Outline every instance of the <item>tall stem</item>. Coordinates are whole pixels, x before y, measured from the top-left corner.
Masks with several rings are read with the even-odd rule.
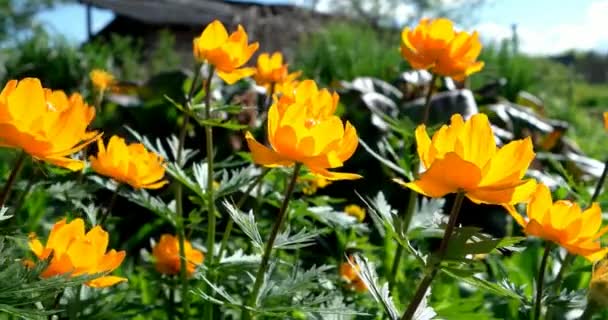
[[[416,192],[410,189],[410,193],[407,206],[406,211],[402,219],[402,226],[401,230],[406,234],[412,219],[415,207],[416,196]],[[400,264],[404,249],[399,243],[398,245],[395,254],[393,262],[389,279],[389,290],[394,286],[396,277]]]
[[[465,194],[463,191],[459,191],[456,196],[454,203],[451,210],[449,220],[444,233],[443,239],[442,239],[437,257],[431,264],[428,272],[419,285],[415,294],[412,300],[408,306],[401,319],[404,320],[410,320],[414,315],[434,278],[437,274],[442,261],[447,253],[448,245],[454,229],[456,225],[456,223]]]
[[[249,306],[253,307],[255,303],[261,287],[263,283],[264,275],[267,270],[269,261],[276,238],[286,217],[289,202],[297,181],[298,175],[302,165],[299,163],[295,165],[292,177],[286,190],[284,198],[279,212],[267,243],[265,249],[256,277],[254,285],[248,304]]]
[[[182,319],[188,319],[189,315],[188,277],[186,256],[185,251],[185,229],[183,203],[183,187],[181,183],[177,183],[175,187],[175,195],[176,207],[178,240],[180,260],[180,278],[181,286],[182,312]],[[185,145],[185,140],[189,124],[192,99],[194,94],[194,90],[200,71],[199,67],[197,65],[188,95],[186,97],[186,105],[187,111],[179,134],[176,161],[179,166],[181,166],[182,158],[183,154],[182,150]]]
[[[544,284],[544,277],[548,260],[549,255],[551,250],[551,242],[547,242],[544,248],[544,252],[539,269],[537,280],[537,287],[535,301],[533,320],[538,320],[541,314],[542,296]]]
[[[21,151],[16,160],[12,170],[5,185],[0,194],[0,209],[5,204],[10,194],[11,189],[15,183],[20,172],[23,166],[24,162],[26,158],[26,153],[23,151]]]
[[[122,185],[118,184],[117,184],[109,203],[103,213],[99,220],[98,222],[97,220],[97,225],[102,225],[109,216],[117,200],[120,186]]]
[[[436,78],[437,80],[437,75],[433,73],[425,99],[424,111],[422,120],[421,124],[426,124],[428,120],[430,112],[431,98],[435,88]]]
[[[250,184],[246,190],[240,198],[236,204],[236,208],[239,209],[241,208],[249,196],[251,192],[263,179],[268,173],[270,169],[265,168],[261,174],[257,177],[254,183]],[[220,260],[226,248],[227,243],[234,225],[234,220],[230,219],[227,224],[225,229],[223,235],[218,256]]]
[[[596,201],[600,194],[607,175],[608,175],[608,160],[607,160],[604,165],[604,169],[597,184],[594,192],[590,201],[592,203]]]

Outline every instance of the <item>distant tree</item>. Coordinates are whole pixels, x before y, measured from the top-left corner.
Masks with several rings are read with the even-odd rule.
[[[42,10],[47,9],[59,2],[66,2],[66,0],[0,0],[0,43],[4,43],[8,40],[15,37],[15,35],[20,35],[25,30],[31,30],[37,27],[35,15]]]
[[[459,22],[466,22],[474,18],[473,11],[487,0],[312,0],[310,4],[314,10],[324,7],[335,13],[342,13],[364,21],[373,26],[389,26],[418,19],[426,15],[433,16],[442,16],[450,18]]]

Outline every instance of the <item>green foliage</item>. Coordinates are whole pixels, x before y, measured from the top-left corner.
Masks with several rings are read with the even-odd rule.
[[[352,23],[335,23],[327,26],[321,30],[311,34],[299,44],[293,68],[303,70],[303,77],[314,79],[323,84],[328,85],[341,80],[350,80],[359,76],[368,76],[391,80],[396,78],[402,68],[403,60],[400,55],[399,51],[397,34],[390,31],[378,31],[364,25],[359,25]]]

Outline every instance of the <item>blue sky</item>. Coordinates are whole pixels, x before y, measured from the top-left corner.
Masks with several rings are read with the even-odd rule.
[[[604,52],[608,51],[608,0],[488,0],[470,28],[477,29],[485,41],[493,41],[511,37],[511,24],[517,24],[522,51],[533,54],[554,54],[569,49],[596,49]],[[83,6],[78,4],[66,4],[39,14],[39,18],[45,26],[51,30],[62,34],[72,42],[81,42],[86,38],[85,19],[85,10]],[[94,9],[93,14],[94,30],[99,30],[114,17],[110,11]],[[260,0],[260,2],[281,2],[284,0]],[[462,0],[443,0],[445,2]]]

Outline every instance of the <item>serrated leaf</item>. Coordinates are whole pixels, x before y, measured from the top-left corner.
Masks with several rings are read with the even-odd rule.
[[[442,268],[442,272],[454,278],[454,279],[462,281],[468,284],[492,294],[502,297],[513,299],[522,300],[522,297],[508,288],[497,283],[493,283],[475,276],[469,276],[463,277],[459,275],[446,270]]]
[[[243,213],[232,204],[228,201],[224,200],[223,203],[229,214],[234,221],[239,227],[251,240],[253,244],[256,248],[260,250],[264,247],[264,243],[258,229],[256,224],[255,217],[252,210],[251,210],[246,214]]]
[[[298,233],[291,235],[289,226],[284,232],[279,233],[275,241],[273,248],[278,249],[297,249],[309,246],[314,244],[315,240],[322,232],[315,230],[308,233],[305,228],[301,229]]]

